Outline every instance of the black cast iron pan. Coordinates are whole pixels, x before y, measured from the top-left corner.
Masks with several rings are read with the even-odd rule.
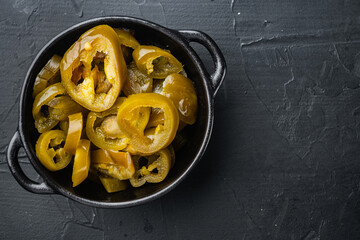
[[[207,34],[193,30],[172,30],[148,21],[131,17],[113,16],[93,19],[78,24],[64,31],[58,35],[42,48],[32,63],[25,78],[20,99],[19,126],[8,146],[7,157],[9,167],[13,175],[20,185],[30,192],[46,194],[57,193],[81,203],[97,207],[116,208],[133,206],[150,201],[168,192],[180,183],[202,157],[209,141],[212,131],[214,115],[214,98],[224,78],[226,71],[226,65],[223,55],[214,41]],[[176,152],[176,163],[165,180],[157,184],[147,184],[139,188],[130,188],[121,192],[108,194],[102,187],[87,180],[76,188],[72,188],[71,175],[72,165],[58,172],[51,172],[42,166],[35,154],[35,144],[39,135],[35,128],[31,112],[33,103],[32,90],[36,76],[53,54],[63,55],[68,48],[79,38],[82,33],[99,24],[107,24],[115,28],[127,28],[135,31],[135,36],[141,44],[154,45],[170,50],[174,56],[182,62],[189,78],[194,82],[198,97],[198,113],[196,125],[191,126],[191,136],[188,142],[180,151]],[[19,165],[18,150],[23,147],[32,165],[44,181],[40,183],[35,182],[26,176]],[[198,56],[190,46],[189,42],[197,42],[205,46],[212,56],[215,67],[214,73],[209,74]]]

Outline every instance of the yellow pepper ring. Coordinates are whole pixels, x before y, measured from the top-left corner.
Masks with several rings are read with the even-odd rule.
[[[126,79],[127,73],[126,64],[122,52],[118,36],[114,30],[108,25],[99,25],[89,30],[80,36],[80,37],[65,53],[61,62],[60,69],[62,82],[68,93],[72,99],[89,110],[98,112],[106,110],[112,106],[116,100]],[[98,76],[99,70],[92,66],[94,58],[98,54],[103,54],[102,58],[104,63],[104,71],[106,78],[102,82]],[[98,86],[109,86],[101,92],[95,92]],[[79,81],[83,78],[82,82]]]
[[[86,126],[86,133],[91,142],[98,147],[103,149],[120,150],[124,149],[128,144],[128,139],[123,137],[115,138],[110,138],[111,136],[107,136],[105,132],[100,127],[96,127],[95,124],[98,119],[105,119],[112,115],[116,115],[119,107],[125,100],[126,98],[121,97],[116,100],[113,106],[109,109],[105,111],[100,113],[94,112],[90,112],[87,117]]]
[[[179,124],[179,119],[178,112],[171,100],[166,97],[156,93],[140,93],[128,97],[118,109],[117,120],[120,130],[129,138],[129,142],[132,148],[138,153],[150,155],[169,145],[174,138]],[[153,139],[151,139],[145,136],[143,129],[139,129],[134,122],[137,122],[132,113],[139,107],[145,107],[160,108],[164,113],[164,125],[155,132]]]
[[[130,179],[130,182],[133,187],[139,187],[145,184],[146,182],[151,183],[158,183],[164,180],[168,174],[170,169],[172,166],[172,160],[171,153],[169,149],[165,148],[150,156],[144,157],[148,160],[148,164],[145,166],[139,166],[138,158],[136,164],[135,162],[136,167],[136,171],[133,178]],[[155,168],[158,171],[154,172]]]
[[[46,105],[53,99],[58,95],[62,95],[66,93],[65,89],[61,83],[57,83],[48,87],[38,94],[35,99],[33,104],[32,113],[33,117],[35,121],[35,126],[39,133],[42,133],[49,130],[55,126],[58,122],[58,121],[45,116],[43,114],[41,111],[42,106]]]
[[[182,64],[168,51],[162,49],[154,46],[141,45],[134,50],[132,55],[135,62],[139,70],[146,74],[152,78],[161,79],[172,73],[176,73],[180,72],[183,68]]]
[[[82,134],[83,124],[83,117],[81,112],[79,113],[73,114],[68,116],[69,120],[69,126],[68,128],[66,140],[64,148],[65,151],[73,155],[75,155],[77,146],[80,140],[81,134]]]
[[[163,89],[161,94],[171,99],[174,104],[177,108],[179,112],[179,117],[181,121],[187,124],[194,124],[196,121],[197,107],[198,109],[197,102],[197,97],[193,82],[189,79],[178,73],[174,73],[167,76],[163,84]]]
[[[36,154],[39,160],[48,170],[53,171],[57,171],[62,169],[66,167],[70,163],[71,159],[71,155],[65,152],[63,148],[58,148],[61,143],[65,140],[66,135],[64,131],[60,130],[50,130],[40,135],[40,136],[36,144]],[[50,144],[51,148],[48,148]]]
[[[163,124],[164,122],[164,114],[162,110],[160,109],[153,109],[150,116],[149,121],[146,127],[147,128],[157,127],[159,124]]]
[[[84,181],[88,176],[89,171],[90,167],[90,141],[85,139],[81,139],[83,140],[80,140],[76,149],[76,151],[74,161],[72,177],[73,187],[77,186],[78,185]]]

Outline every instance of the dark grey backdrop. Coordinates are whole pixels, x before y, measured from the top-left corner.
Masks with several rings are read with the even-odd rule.
[[[360,239],[360,173],[360,88],[360,0],[268,0],[188,0],[184,1],[134,0],[121,1],[117,0],[59,0],[2,0],[0,10],[0,132],[0,239],[111,239],[334,239]],[[8,170],[5,155],[6,147],[17,126],[19,93],[27,70],[33,58],[45,43],[61,31],[86,19],[114,14],[141,17],[175,29],[196,29],[208,33],[219,45],[227,59],[228,73],[216,99],[215,125],[213,135],[206,154],[191,175],[174,190],[165,196],[148,204],[128,209],[110,210],[91,208],[56,195],[38,195],[27,192],[18,185]],[[39,179],[25,156],[21,153],[22,166],[32,178]],[[208,67],[212,69],[210,56],[201,46],[194,45]]]

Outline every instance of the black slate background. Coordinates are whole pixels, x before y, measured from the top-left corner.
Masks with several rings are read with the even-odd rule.
[[[360,233],[360,138],[360,0],[268,0],[187,0],[183,1],[135,0],[119,1],[71,0],[2,0],[0,10],[0,81],[0,239],[233,239],[360,239]],[[116,14],[141,17],[174,29],[196,29],[206,32],[218,43],[227,60],[228,72],[225,81],[217,95],[214,132],[206,154],[188,178],[175,189],[163,197],[150,203],[127,209],[98,209],[85,206],[57,195],[38,195],[30,193],[20,187],[9,172],[5,158],[6,147],[17,127],[19,94],[27,70],[36,54],[46,42],[63,30],[86,19]],[[34,179],[40,180],[23,152],[19,154],[23,169]],[[195,44],[197,50],[211,72],[213,62],[204,48]]]

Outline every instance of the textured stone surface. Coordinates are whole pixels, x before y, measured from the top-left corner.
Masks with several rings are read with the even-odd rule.
[[[0,239],[128,239],[360,239],[360,161],[360,87],[360,2],[356,0],[315,1],[311,0],[216,0],[182,1],[136,0],[130,1],[106,0],[49,0],[4,0],[0,9],[0,70],[1,74],[0,103]],[[5,156],[6,147],[17,126],[19,94],[26,72],[33,58],[45,43],[61,31],[83,20],[106,15],[126,15],[144,18],[174,29],[196,29],[206,32],[218,43],[227,60],[228,72],[224,83],[217,95],[214,132],[206,154],[200,163],[184,182],[164,197],[147,204],[127,209],[112,210],[87,207],[57,195],[38,195],[30,193],[20,187],[9,172]],[[19,153],[23,168],[31,178],[40,180],[23,153]],[[194,45],[208,67],[212,70],[212,60],[202,46]]]

